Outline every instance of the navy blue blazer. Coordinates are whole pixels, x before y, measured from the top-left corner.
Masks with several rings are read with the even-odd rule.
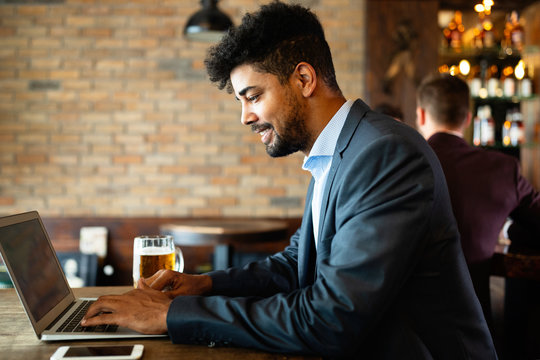
[[[213,292],[212,296],[180,296],[172,301],[167,318],[169,335],[174,343],[229,345],[254,348],[274,352],[313,354],[326,357],[346,357],[376,359],[495,359],[496,354],[485,320],[471,284],[464,259],[444,177],[437,158],[422,137],[412,128],[389,117],[372,112],[361,100],[357,100],[351,109],[339,138],[323,196],[318,248],[315,250],[311,216],[312,181],[309,187],[302,224],[284,251],[244,267],[212,272]]]

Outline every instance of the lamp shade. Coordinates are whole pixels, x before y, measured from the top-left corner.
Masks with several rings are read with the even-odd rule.
[[[217,6],[217,0],[201,0],[202,8],[190,17],[184,29],[184,34],[188,39],[202,41],[214,42],[219,40],[223,35],[233,24],[230,18],[224,13],[219,10]]]

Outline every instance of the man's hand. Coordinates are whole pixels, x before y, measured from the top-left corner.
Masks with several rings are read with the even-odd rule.
[[[92,326],[104,324],[114,324],[130,328],[141,333],[150,334],[163,334],[167,333],[167,322],[166,324],[167,313],[172,299],[164,293],[160,291],[152,289],[143,282],[145,281],[139,281],[138,288],[122,295],[112,295],[100,297],[95,303],[91,305],[81,323],[84,326]]]
[[[209,292],[212,287],[212,280],[210,276],[206,275],[191,275],[177,272],[170,270],[160,270],[150,277],[143,280],[145,284],[153,289],[161,291],[172,299],[180,295],[203,295]],[[141,282],[139,282],[140,287]]]

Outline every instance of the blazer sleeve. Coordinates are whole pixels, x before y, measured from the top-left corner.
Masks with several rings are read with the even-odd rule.
[[[290,292],[298,287],[297,263],[298,255],[298,246],[299,230],[297,230],[290,240],[290,244],[283,251],[268,257],[266,259],[248,264],[242,268],[230,268],[226,270],[216,271],[207,274],[211,276],[213,283],[213,288],[210,295],[241,296],[257,296],[266,297],[281,292]]]
[[[259,290],[266,286],[274,287],[271,292],[281,288],[288,290],[269,297],[251,296],[240,297],[218,296],[182,296],[174,299],[169,309],[167,320],[169,334],[173,342],[218,345],[229,344],[277,352],[315,354],[326,356],[341,356],[354,354],[395,301],[396,294],[403,286],[418,260],[426,235],[426,224],[433,215],[432,205],[433,191],[433,174],[426,158],[414,145],[407,144],[398,136],[389,136],[362,148],[350,150],[351,157],[343,160],[342,169],[335,177],[340,183],[334,185],[330,198],[336,200],[328,214],[339,211],[340,215],[333,220],[325,220],[329,229],[323,241],[330,242],[330,246],[320,243],[317,258],[317,276],[313,285],[294,289],[294,283],[286,280],[279,281],[269,274],[275,270],[289,280],[293,273],[294,252],[297,248],[293,242],[293,248],[250,268],[211,275],[220,278],[220,282],[226,277],[231,294],[249,293],[245,280],[249,279],[250,285]],[[230,283],[239,278],[246,289],[241,291]],[[224,288],[218,292],[228,293]]]

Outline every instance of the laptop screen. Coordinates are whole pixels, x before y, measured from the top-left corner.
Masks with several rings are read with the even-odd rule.
[[[12,277],[19,283],[21,294],[25,299],[33,318],[38,321],[63,299],[69,294],[70,290],[64,279],[61,268],[58,264],[54,253],[38,219],[34,219],[6,226],[0,228],[0,240],[5,253],[5,263],[10,262],[13,272]]]

